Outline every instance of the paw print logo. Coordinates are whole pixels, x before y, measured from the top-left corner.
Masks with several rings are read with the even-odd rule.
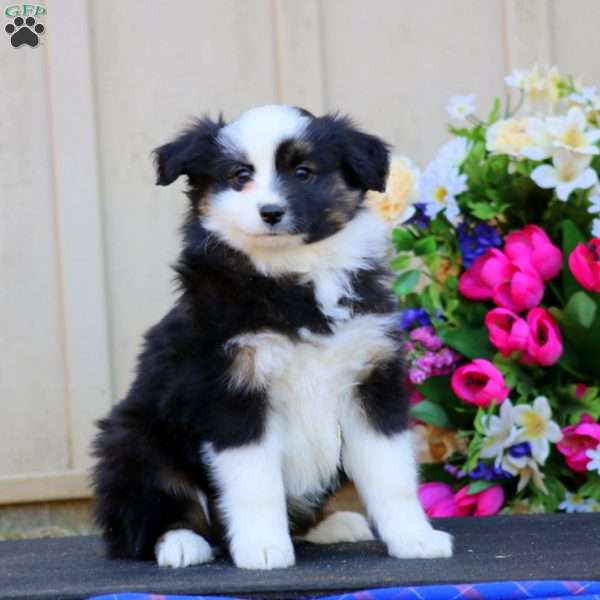
[[[7,34],[11,35],[10,40],[12,46],[16,48],[24,44],[35,48],[39,42],[39,34],[43,33],[45,29],[43,25],[36,22],[33,17],[29,17],[25,20],[21,17],[16,17],[13,22],[6,25],[5,30]]]

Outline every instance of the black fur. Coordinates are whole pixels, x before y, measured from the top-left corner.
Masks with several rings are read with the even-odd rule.
[[[218,132],[225,123],[201,120],[175,140],[155,150],[158,185],[168,185],[181,175],[188,176],[191,208],[183,228],[183,250],[175,268],[182,293],[174,308],[146,334],[134,381],[127,395],[100,424],[93,451],[98,460],[94,472],[97,518],[111,556],[150,559],[159,536],[171,529],[183,527],[197,531],[214,544],[223,544],[224,523],[216,505],[219,494],[198,451],[203,443],[211,441],[216,451],[257,441],[263,435],[268,404],[265,391],[232,391],[225,376],[232,360],[224,344],[238,334],[269,329],[297,340],[300,327],[327,336],[333,323],[319,309],[312,286],[301,282],[297,275],[270,277],[259,274],[246,256],[222,242],[213,241],[197,216],[208,192],[228,185],[228,166],[234,158],[217,145]],[[364,190],[384,188],[388,159],[387,147],[378,139],[355,130],[349,120],[330,116],[312,120],[303,139],[284,142],[277,153],[277,167],[282,187],[295,211],[308,243],[333,234],[360,211]],[[404,397],[388,401],[390,389],[403,389],[401,361],[391,361],[374,370],[360,388],[360,396],[374,427],[386,433],[403,430],[407,424],[407,403]],[[393,312],[394,304],[382,281],[384,268],[354,272],[352,281],[357,299],[345,302],[356,314]],[[287,174],[301,161],[315,166],[319,180],[309,192]],[[320,508],[319,503],[298,516],[298,508],[290,507],[291,521],[301,530],[314,521]],[[210,528],[203,516],[194,490],[202,490],[207,497],[211,516]]]

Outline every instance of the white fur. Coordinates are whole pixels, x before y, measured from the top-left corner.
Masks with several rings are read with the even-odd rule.
[[[225,190],[212,196],[203,219],[205,228],[224,238],[228,243],[242,251],[248,246],[297,245],[301,243],[299,236],[290,235],[272,236],[273,231],[287,231],[290,221],[286,215],[275,229],[263,222],[259,212],[260,207],[270,203],[286,207],[286,199],[277,191],[276,180],[275,157],[277,148],[283,140],[300,136],[309,120],[293,107],[272,105],[260,107],[246,112],[240,118],[224,127],[219,134],[218,142],[234,154],[242,154],[254,168],[253,180],[240,191],[232,189]]]
[[[168,567],[179,568],[204,563],[213,560],[214,556],[211,548],[204,538],[190,530],[184,529],[170,530],[162,536],[157,543],[155,549],[155,554],[158,565],[162,567]]]
[[[450,535],[433,529],[426,518],[417,496],[417,469],[413,450],[412,433],[408,431],[390,437],[377,433],[367,423],[360,411],[354,409],[348,413],[343,426],[344,435],[343,464],[348,475],[354,482],[380,537],[386,544],[390,555],[401,558],[422,558],[449,557],[452,553],[452,539]]]
[[[239,336],[230,342],[242,350],[245,346],[253,348],[254,376],[261,385],[267,385],[272,414],[269,423],[269,429],[279,440],[283,480],[287,494],[292,497],[321,493],[329,486],[339,467],[343,432],[340,422],[354,400],[354,389],[364,378],[375,363],[393,354],[396,350],[395,342],[386,335],[393,323],[393,316],[363,315],[346,322],[337,323],[331,336],[315,335],[305,332],[303,341],[292,344],[286,336],[271,332]],[[255,385],[249,380],[246,385]]]
[[[281,439],[269,431],[260,443],[216,452],[209,443],[203,449],[203,454],[221,491],[220,508],[225,517],[232,558],[237,567],[250,569],[265,569],[282,568],[295,564],[294,551],[288,528],[286,503],[281,470]]]
[[[305,535],[302,539],[305,541],[316,544],[323,544],[364,541],[370,541],[375,539],[367,520],[362,514],[353,512],[339,511],[327,517]]]

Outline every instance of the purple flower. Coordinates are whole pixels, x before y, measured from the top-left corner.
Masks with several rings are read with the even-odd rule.
[[[410,339],[419,343],[428,350],[437,351],[442,347],[442,341],[435,334],[433,328],[429,326],[419,327],[413,330],[410,334]]]
[[[404,330],[410,329],[416,325],[420,327],[431,325],[431,321],[427,311],[421,308],[410,308],[403,311],[400,320],[400,327]]]
[[[474,261],[485,253],[489,248],[500,247],[502,244],[502,240],[496,228],[486,223],[481,222],[475,225],[473,221],[459,224],[457,231],[458,243],[462,255],[464,268],[469,268]]]
[[[450,367],[454,365],[460,357],[453,351],[450,348],[444,347],[436,354],[436,359],[434,363],[434,367],[438,369],[442,369],[446,367]]]
[[[415,385],[419,385],[425,382],[428,376],[428,373],[416,367],[410,367],[408,374],[409,380]]]
[[[520,458],[526,456],[532,456],[531,446],[529,442],[524,442],[511,446],[508,450],[509,455],[515,458]]]
[[[436,359],[436,355],[431,352],[427,352],[415,361],[416,367],[424,371],[429,375],[432,369],[435,365]]]
[[[468,474],[470,478],[474,480],[497,481],[501,481],[509,479],[514,476],[500,467],[492,464],[488,465],[484,463],[479,463],[475,469],[471,470]]]
[[[445,464],[443,468],[448,473],[454,477],[458,479],[464,478],[465,476],[465,472],[457,466],[449,464]]]
[[[423,229],[428,227],[430,222],[430,218],[426,215],[425,211],[426,205],[423,203],[415,203],[414,206],[416,210],[414,215],[411,219],[406,222],[406,225],[413,225],[419,228]]]

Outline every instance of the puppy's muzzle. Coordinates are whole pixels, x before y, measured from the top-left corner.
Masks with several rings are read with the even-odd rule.
[[[274,226],[281,221],[286,211],[284,207],[280,205],[276,204],[267,204],[260,207],[259,212],[261,217],[264,222],[270,225]]]

